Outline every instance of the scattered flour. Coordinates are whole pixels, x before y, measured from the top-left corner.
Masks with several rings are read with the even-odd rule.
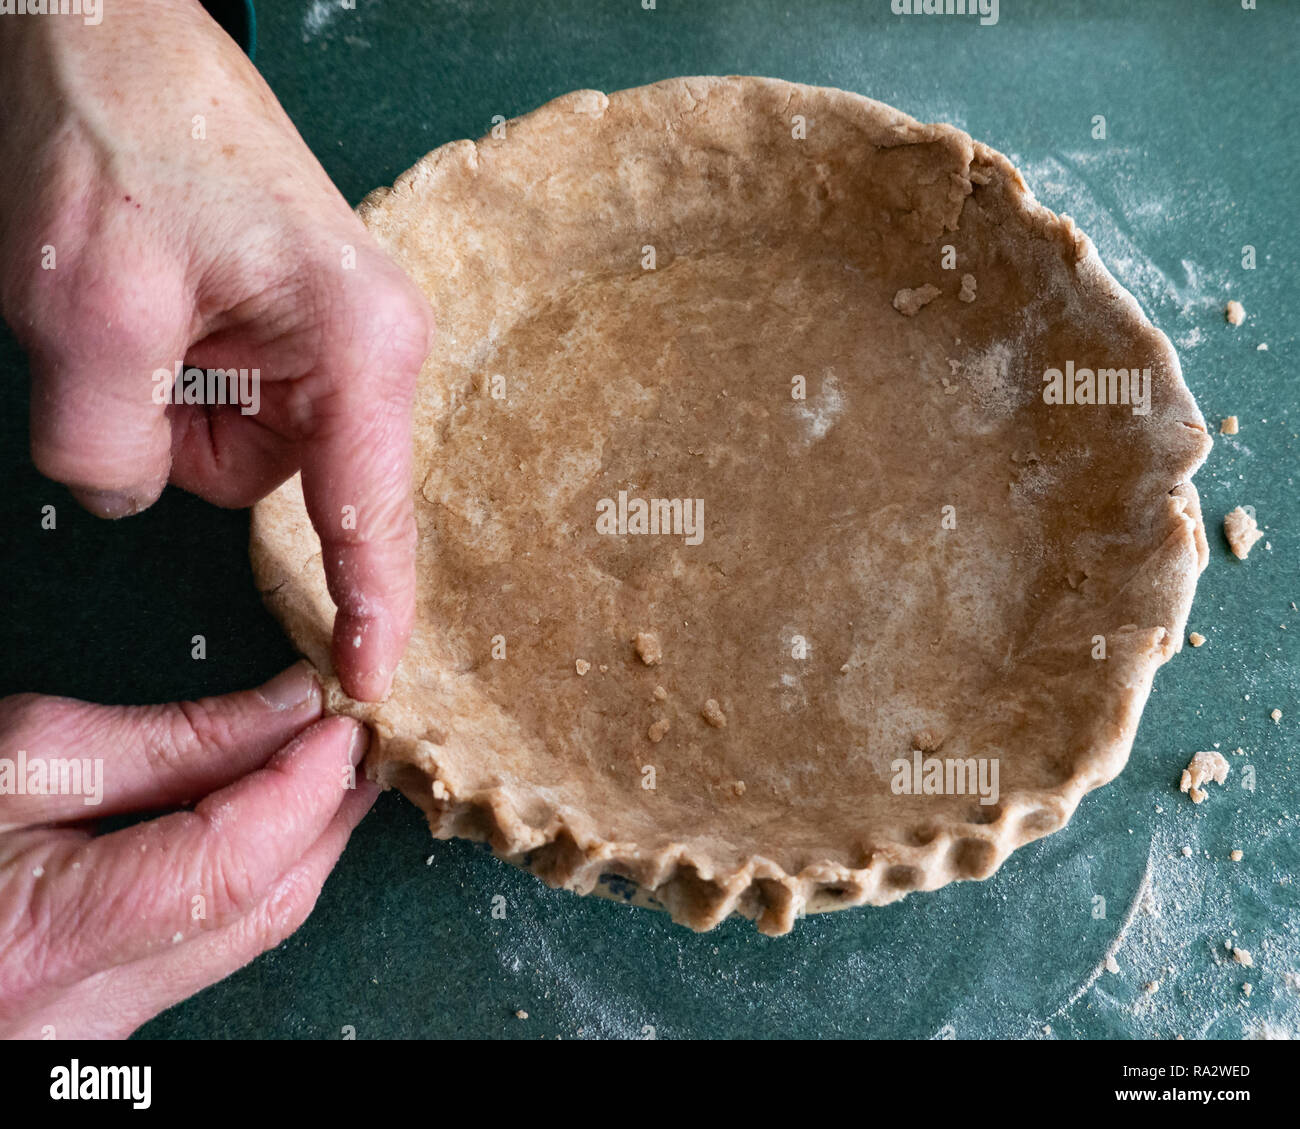
[[[317,36],[345,10],[342,0],[313,0],[303,18],[303,42],[308,42]]]

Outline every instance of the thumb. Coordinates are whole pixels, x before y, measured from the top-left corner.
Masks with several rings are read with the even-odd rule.
[[[111,814],[175,806],[203,796],[263,766],[273,753],[321,715],[321,691],[310,664],[299,662],[260,688],[216,697],[160,705],[115,707],[29,693],[0,699],[0,766],[7,767],[17,786],[0,796],[0,829],[101,818]]]

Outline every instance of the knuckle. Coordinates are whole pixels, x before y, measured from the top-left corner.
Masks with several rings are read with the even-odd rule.
[[[192,743],[202,747],[207,747],[224,744],[229,736],[229,729],[225,713],[214,705],[211,700],[191,701],[187,700],[176,703],[176,714],[184,720],[180,724],[184,732],[190,736]]]
[[[314,907],[319,891],[304,868],[296,868],[281,877],[254,913],[253,930],[255,939],[260,951],[267,951],[276,947],[300,928]]]
[[[391,490],[374,495],[364,507],[358,507],[356,526],[352,528],[335,527],[325,530],[321,542],[331,551],[326,564],[327,576],[350,577],[358,567],[381,567],[394,563],[404,566],[413,557],[418,541],[418,529],[410,513],[408,497]],[[357,596],[342,592],[333,593],[336,602],[345,601],[350,611]],[[354,550],[352,558],[337,556],[343,550]],[[399,582],[391,579],[387,583],[391,585]]]
[[[229,729],[221,713],[210,708],[203,702],[183,701],[160,708],[158,722],[146,744],[146,753],[152,766],[161,772],[175,774],[183,772],[200,750],[225,746],[229,736]]]
[[[4,890],[6,906],[0,928],[7,939],[0,956],[0,1014],[20,1010],[23,1002],[37,996],[52,975],[51,962],[55,955],[54,937],[67,934],[56,927],[50,900],[40,896],[39,888],[25,889],[21,883],[10,883]],[[31,866],[21,866],[15,872],[20,874],[29,871]],[[42,858],[43,865],[53,865],[53,858]],[[20,855],[19,859],[25,864],[30,856]],[[73,904],[79,907],[80,898]]]
[[[190,751],[198,741],[185,711],[178,706],[160,708],[155,722],[144,731],[143,749],[147,764],[153,773],[164,778],[176,775],[182,771],[189,758]]]
[[[395,279],[382,278],[351,303],[348,330],[352,339],[372,365],[366,370],[382,383],[395,382],[399,387],[412,386],[427,354],[432,326],[432,314],[424,298],[409,281],[403,277]]]
[[[41,945],[39,931],[28,913],[22,919],[12,924],[12,930],[0,959],[0,1014],[15,1011],[36,992],[41,979],[40,970],[43,962],[40,958]]]
[[[56,304],[31,319],[28,326],[45,353],[68,363],[88,362],[100,363],[106,354],[130,360],[157,357],[160,350],[170,346],[177,329],[185,324],[180,292],[162,275],[151,278],[129,271],[88,269],[74,271],[57,293]],[[61,309],[61,316],[52,319],[47,315],[50,308]],[[68,333],[67,326],[76,326],[76,332]]]
[[[214,911],[219,921],[236,919],[249,913],[258,903],[260,891],[259,886],[248,864],[237,849],[222,850],[215,856],[211,866],[209,881]]]

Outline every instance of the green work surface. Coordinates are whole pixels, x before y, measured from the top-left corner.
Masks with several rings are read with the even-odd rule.
[[[1008,1037],[1258,1037],[1300,1030],[1300,893],[1296,890],[1300,699],[1296,513],[1295,233],[1300,5],[1264,0],[1251,12],[1237,0],[1060,3],[1003,0],[996,26],[957,16],[893,16],[888,0],[661,0],[649,11],[637,0],[409,0],[399,3],[276,0],[259,5],[258,65],[342,192],[354,203],[442,142],[487,133],[495,114],[513,117],[573,88],[616,90],[676,75],[750,73],[853,89],[927,120],[949,121],[1011,156],[1043,203],[1070,214],[1095,241],[1104,261],[1178,347],[1188,382],[1210,424],[1235,413],[1241,434],[1220,438],[1198,478],[1212,551],[1190,621],[1209,641],[1161,669],[1125,773],[1085,799],[1066,830],[1019,851],[987,882],[958,884],[890,906],[806,918],[785,938],[765,938],[740,919],[698,936],[653,912],[551,890],[470,843],[433,841],[413,804],[388,793],[358,830],[306,926],[274,952],[146,1025],[146,1037],[339,1037],[347,1025],[360,1036],[623,1037],[797,1036]],[[93,521],[29,467],[23,395],[5,419],[3,604],[9,619],[0,690],[67,694],[106,702],[159,701],[248,687],[288,664],[295,655],[256,596],[246,557],[247,520],[171,490],[152,511],[120,524]],[[1178,774],[1194,751],[1221,747],[1233,772],[1199,807],[1177,792]],[[1243,564],[1226,552],[1220,519],[1237,504],[1255,505],[1267,538]],[[26,382],[26,362],[6,335],[0,353],[13,388]],[[1246,325],[1227,327],[1222,308],[1230,296],[1246,304]],[[40,531],[40,506],[58,506],[58,530]],[[1232,962],[1225,940],[1253,953],[1254,968]],[[189,660],[192,635],[207,636],[207,661]],[[1257,270],[1242,269],[1244,244],[1257,248]],[[1093,138],[1094,116],[1105,116],[1106,139]],[[1102,970],[1112,947],[1119,971]]]

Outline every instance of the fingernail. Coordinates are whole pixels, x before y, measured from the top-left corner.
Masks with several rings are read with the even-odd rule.
[[[259,688],[258,693],[270,707],[278,711],[295,709],[305,704],[320,692],[313,667],[305,660],[301,660]]]
[[[351,762],[354,766],[360,764],[366,753],[369,743],[369,730],[363,725],[358,723],[355,728],[351,740],[349,755]]]
[[[72,492],[82,506],[97,516],[108,519],[118,519],[136,514],[147,508],[148,503],[141,500],[136,494],[126,491],[112,491],[83,488],[78,488]]]
[[[378,702],[386,700],[391,689],[394,672],[380,669],[366,672],[358,676],[356,697],[360,700]]]

